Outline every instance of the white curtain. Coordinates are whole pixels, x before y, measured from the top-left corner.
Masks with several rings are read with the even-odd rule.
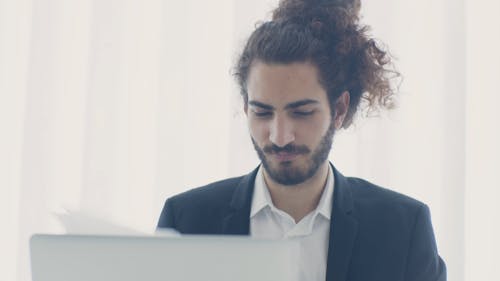
[[[0,0],[0,268],[0,280],[30,281],[28,239],[32,233],[63,231],[52,215],[64,208],[89,212],[105,219],[146,231],[153,230],[165,197],[222,178],[248,173],[258,162],[248,136],[237,88],[230,74],[239,50],[256,22],[268,18],[277,0],[241,1],[105,0],[83,1],[46,0]],[[496,83],[500,78],[500,37],[499,2],[485,0],[401,1],[363,1],[363,21],[371,25],[373,35],[385,42],[397,58],[396,65],[404,76],[398,109],[375,118],[359,119],[354,127],[335,136],[331,159],[344,174],[358,176],[424,201],[430,206],[439,249],[448,266],[449,280],[493,280],[500,275],[497,255],[500,251],[500,204],[496,203],[500,186],[495,176],[500,171],[499,92]]]

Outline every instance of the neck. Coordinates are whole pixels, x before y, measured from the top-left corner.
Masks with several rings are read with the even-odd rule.
[[[329,162],[325,161],[318,170],[312,177],[300,184],[292,186],[287,186],[277,183],[270,178],[264,169],[264,178],[270,193],[274,205],[279,209],[287,213],[294,218],[295,222],[299,222],[304,217],[316,208],[319,202],[327,180],[329,168]]]

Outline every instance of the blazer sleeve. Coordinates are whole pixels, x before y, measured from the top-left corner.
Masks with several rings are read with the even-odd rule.
[[[444,262],[438,254],[430,216],[429,208],[425,205],[422,205],[417,215],[413,229],[411,241],[409,248],[409,255],[407,260],[406,275],[405,281],[446,281],[447,278],[446,269]]]
[[[170,199],[167,199],[165,203],[158,222],[157,227],[158,228],[175,228],[176,227],[174,217],[173,204]]]

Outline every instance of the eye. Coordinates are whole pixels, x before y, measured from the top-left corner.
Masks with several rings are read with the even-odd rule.
[[[293,114],[296,116],[302,117],[309,116],[313,114],[314,114],[315,111],[313,110],[309,111],[293,111]]]
[[[268,117],[272,116],[272,112],[270,111],[253,111],[254,114],[258,117]]]

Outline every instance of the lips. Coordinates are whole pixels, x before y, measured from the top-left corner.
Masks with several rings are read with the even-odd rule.
[[[274,153],[273,156],[279,161],[290,161],[292,160],[298,156],[298,154],[294,153],[280,152],[278,153]]]

